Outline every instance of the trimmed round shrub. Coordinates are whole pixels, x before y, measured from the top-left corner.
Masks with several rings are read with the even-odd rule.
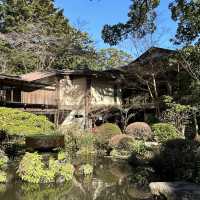
[[[103,124],[97,128],[96,133],[96,137],[97,143],[104,145],[108,145],[109,141],[113,136],[117,135],[122,134],[121,129],[115,124],[110,123],[106,123],[104,124]]]
[[[130,143],[134,141],[134,139],[130,136],[124,134],[120,134],[120,135],[113,136],[110,140],[109,142],[109,146],[112,148],[114,148],[118,150],[125,150],[130,151]]]
[[[154,124],[152,127],[154,137],[158,143],[159,142],[162,143],[172,139],[180,138],[181,137],[179,132],[177,130],[172,124],[164,123],[156,123],[158,124]]]
[[[135,139],[141,140],[145,140],[146,141],[152,139],[152,132],[150,127],[147,123],[141,122],[134,122],[136,123],[132,123],[128,125],[125,131],[126,133],[127,134],[131,136]]]
[[[45,116],[38,116],[34,114],[26,112],[21,111],[17,109],[8,108],[0,107],[0,129],[4,132],[9,135],[24,136],[39,134],[52,134],[54,131],[54,124],[49,121]]]

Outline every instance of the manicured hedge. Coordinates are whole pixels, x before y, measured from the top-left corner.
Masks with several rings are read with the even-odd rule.
[[[26,112],[16,109],[1,107],[0,108],[0,130],[6,132],[6,134],[10,135],[23,136],[39,134],[52,134],[54,130],[54,124],[49,121],[45,116],[38,116],[34,114]]]

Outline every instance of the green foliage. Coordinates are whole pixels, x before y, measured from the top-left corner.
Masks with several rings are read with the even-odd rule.
[[[197,45],[189,45],[185,47],[178,52],[177,57],[178,62],[180,62],[187,71],[190,76],[194,81],[194,83],[197,82],[197,85],[200,80],[200,67],[199,69],[200,61],[200,44],[195,44]],[[197,92],[199,91],[197,90],[196,90]]]
[[[33,183],[38,183],[41,181],[41,177],[43,177],[44,173],[44,164],[42,161],[42,156],[37,153],[26,153],[22,160],[21,161],[19,165],[18,171],[17,172],[22,180],[25,181]]]
[[[64,126],[63,125],[60,129],[61,134],[63,134],[65,138],[65,151],[66,151],[70,154],[74,153],[75,152],[80,149],[80,138],[83,133],[83,131],[80,127],[80,126],[74,123]]]
[[[73,177],[74,169],[73,165],[70,164],[65,162],[60,162],[59,160],[55,160],[52,158],[50,158],[49,163],[49,167],[45,169],[45,165],[42,160],[42,156],[37,153],[26,153],[24,157],[22,159],[19,165],[17,172],[20,177],[23,181],[34,183],[46,183],[55,182],[56,175],[57,176],[63,176],[66,182],[67,181],[71,181]]]
[[[7,165],[9,159],[8,158],[4,153],[5,152],[0,151],[0,169],[4,169]]]
[[[97,53],[97,60],[96,67],[97,69],[106,70],[106,69],[115,68],[120,66],[124,66],[128,64],[133,61],[133,57],[127,53],[121,50],[119,50],[115,48],[108,48],[106,49],[102,49],[98,52]]]
[[[103,124],[97,128],[96,134],[96,138],[97,142],[100,146],[103,145],[103,146],[108,144],[109,140],[114,136],[119,134],[123,134],[122,133],[119,127],[115,124],[110,123],[107,123]]]
[[[81,173],[86,176],[88,176],[92,174],[93,172],[93,166],[89,164],[84,164],[86,165],[82,165],[80,168]]]
[[[130,144],[132,152],[142,156],[144,156],[147,151],[147,148],[144,141],[140,140],[135,140],[132,142],[130,142]]]
[[[72,184],[69,182],[64,184],[63,184],[58,187],[55,187],[55,185],[45,185],[42,187],[38,184],[31,184],[24,183],[20,184],[20,188],[19,193],[20,191],[20,200],[38,200],[51,199],[55,199],[55,200],[63,198],[63,193],[67,194],[70,189],[72,188]]]
[[[179,131],[182,131],[184,125],[188,123],[189,117],[191,113],[192,107],[189,105],[183,105],[175,102],[172,97],[168,96],[164,96],[163,99],[164,102],[168,108],[162,113],[162,121],[165,122],[173,124]]]
[[[0,171],[0,183],[6,183],[7,181],[7,173],[3,171]]]
[[[171,10],[172,15],[172,19],[177,22],[178,22],[178,25],[176,35],[176,40],[174,40],[175,44],[179,44],[184,43],[188,44],[193,42],[194,41],[198,41],[200,38],[199,39],[200,25],[199,27],[200,21],[200,13],[199,15],[200,4],[198,0],[182,1],[184,0],[175,0],[171,3],[170,3],[169,7]]]
[[[59,152],[57,157],[58,161],[70,161],[70,157],[68,153],[63,151],[61,151]]]
[[[133,176],[132,174],[129,178],[131,183],[132,183],[138,187],[140,188],[143,187],[148,187],[150,182],[154,181],[154,170],[152,168],[146,167],[138,167],[134,169]]]
[[[87,133],[83,133],[79,139],[80,139],[80,148],[78,153],[84,155],[92,154],[96,153],[95,149],[95,145],[96,139],[94,135],[95,134],[89,133],[85,132]]]
[[[0,150],[0,183],[6,183],[7,181],[7,173],[5,171],[6,167],[7,169],[8,160],[9,160],[8,158],[3,151]]]
[[[52,134],[54,131],[54,124],[48,121],[48,119],[44,116],[38,116],[34,114],[26,112],[21,111],[17,109],[14,109],[1,107],[0,110],[0,130],[4,130],[8,135],[27,136],[29,135],[44,134]]]
[[[153,165],[157,173],[161,174],[161,178],[167,181],[169,180],[172,181],[181,181],[183,180],[193,182],[197,182],[200,180],[199,178],[198,180],[199,176],[197,172],[200,170],[197,168],[197,163],[199,160],[199,156],[197,156],[197,153],[200,147],[198,142],[190,140],[180,139],[174,139],[168,141],[161,146],[161,150],[159,155],[154,158]]]
[[[60,175],[64,177],[66,182],[71,181],[73,179],[74,169],[73,165],[72,165],[68,163],[67,163],[63,165],[60,165],[59,172]]]
[[[141,0],[132,0],[132,1],[128,15],[128,21],[125,23],[119,23],[115,25],[105,25],[102,31],[102,37],[104,41],[105,42],[111,44],[109,45],[114,45],[118,44],[121,40],[126,39],[130,36],[138,38],[140,38],[146,35],[147,34],[154,32],[156,28],[155,24],[156,14],[155,10],[159,4],[161,0],[147,0],[149,1]]]
[[[164,123],[157,123],[152,126],[153,133],[155,137],[155,138],[157,141],[162,143],[172,139],[180,138],[181,137],[179,132],[177,130],[172,124]]]
[[[157,15],[157,8],[160,4],[160,0],[132,0],[130,8],[128,14],[128,21],[125,23],[120,23],[113,25],[105,25],[102,31],[102,37],[105,42],[111,45],[116,45],[121,41],[126,39],[130,37],[135,38],[141,38],[149,34],[154,33],[157,29],[156,19]],[[199,41],[200,25],[199,27],[200,21],[200,13],[199,15],[200,4],[198,0],[195,1],[191,0],[185,1],[187,0],[174,0],[169,4],[169,8],[171,11],[171,16],[172,20],[176,21],[178,24],[174,41],[175,44],[181,44],[183,43],[190,44],[195,41]]]
[[[45,0],[47,1],[37,0],[30,1],[18,0],[14,1],[6,0],[0,3],[0,19],[1,23],[0,30],[2,34],[0,41],[0,48],[2,53],[0,57],[0,62],[2,62],[4,72],[19,74],[35,70],[48,69],[63,69],[67,67],[72,68],[88,65],[93,62],[95,55],[94,45],[89,36],[86,32],[82,32],[70,25],[69,21],[65,17],[62,10],[57,9],[52,0]]]
[[[159,123],[159,119],[153,114],[148,114],[147,118],[146,123],[151,125],[152,124]]]

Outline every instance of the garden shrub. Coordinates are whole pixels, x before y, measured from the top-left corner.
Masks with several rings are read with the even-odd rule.
[[[131,155],[129,151],[121,150],[120,151],[116,149],[113,149],[110,153],[110,157],[111,155],[112,159],[120,160],[124,160],[128,159]]]
[[[85,132],[85,133],[82,134],[79,139],[80,141],[80,148],[78,152],[78,154],[86,155],[91,154],[95,154],[96,152],[95,147],[95,143],[96,139],[94,135],[95,134]]]
[[[59,131],[65,136],[65,150],[71,154],[71,153],[75,152],[80,149],[80,138],[83,133],[83,131],[79,125],[74,123],[72,123],[70,124],[61,126]]]
[[[96,139],[94,135],[95,134],[89,133],[83,133],[80,138],[80,148],[84,148],[91,149],[93,150],[95,142],[95,138]]]
[[[5,131],[8,135],[12,135],[23,136],[39,134],[52,134],[54,131],[54,124],[49,121],[48,120],[45,116],[38,116],[34,114],[26,112],[21,111],[17,109],[8,108],[0,107],[0,130],[1,130]]]
[[[8,157],[5,155],[3,151],[0,151],[0,168],[1,170],[6,168],[7,166],[8,161]]]
[[[60,162],[59,160],[55,160],[52,158],[49,159],[49,163],[48,167],[45,167],[45,165],[42,160],[42,156],[37,153],[26,153],[22,159],[19,165],[17,172],[20,178],[24,181],[34,183],[46,183],[55,182],[56,177],[59,176],[63,176],[65,181],[69,181],[72,180],[74,171],[74,167],[70,164],[65,162]]]
[[[133,174],[128,177],[128,181],[129,180],[131,184],[133,184],[139,188],[148,188],[150,183],[150,182],[155,181],[154,178],[155,180],[154,170],[152,168],[148,167],[137,167],[136,169],[135,167]]]
[[[95,138],[94,134],[87,132],[81,129],[79,125],[72,123],[61,127],[60,130],[61,134],[64,134],[65,138],[65,150],[71,155],[75,155],[76,151],[77,152],[81,154],[87,154],[94,153],[95,149],[94,144],[95,146]]]
[[[122,157],[126,156],[124,157],[130,156],[131,152],[132,154],[132,150],[130,144],[134,139],[131,137],[124,134],[120,134],[122,135],[117,135],[111,138],[110,143],[109,141],[109,146],[113,149],[111,153],[112,158],[113,157],[117,157],[115,158],[119,157],[119,159],[121,154],[121,158]]]
[[[65,181],[67,182],[72,180],[73,179],[74,169],[73,165],[69,163],[66,163],[62,165],[59,165],[57,173],[64,177]]]
[[[6,183],[7,181],[7,173],[3,171],[0,171],[0,183]]]
[[[103,146],[107,146],[109,142],[109,141],[113,136],[117,135],[122,134],[122,133],[119,127],[115,124],[110,123],[106,123],[104,124],[103,124],[97,128],[96,133],[96,138],[98,145]]]
[[[133,153],[135,153],[141,156],[144,156],[148,150],[148,148],[146,146],[144,141],[140,140],[134,140],[134,141],[129,143],[131,147],[130,147]]]
[[[8,158],[3,151],[0,150],[0,183],[6,183],[7,181],[7,173],[5,171],[7,167],[8,161],[9,159]]]
[[[109,145],[113,148],[115,148],[119,146],[120,144],[125,143],[127,142],[125,141],[131,141],[134,139],[132,137],[125,134],[118,134],[120,135],[116,135],[112,137],[109,141]]]
[[[164,123],[157,123],[152,126],[153,133],[156,140],[157,141],[161,143],[166,142],[168,140],[179,138],[181,137],[179,132],[177,130],[172,124]]]
[[[190,140],[180,139],[173,139],[173,140],[166,141],[168,142],[162,144],[160,152],[152,161],[152,165],[156,171],[161,177],[164,181],[183,181],[181,180],[200,183],[200,175],[198,167],[198,163],[200,159],[197,155],[197,152],[200,146],[198,142]]]
[[[82,165],[79,170],[83,175],[88,176],[92,174],[93,172],[93,166],[89,164],[84,164],[86,165]]]
[[[25,181],[33,183],[38,183],[41,181],[41,177],[43,177],[44,173],[44,164],[42,161],[42,156],[37,153],[26,153],[22,159],[19,165],[18,171],[17,172],[20,177],[23,181]]]
[[[135,122],[133,123],[128,125],[125,131],[126,133],[127,134],[133,137],[134,139],[145,140],[145,141],[153,139],[152,138],[152,132],[150,127],[147,123],[141,122]]]

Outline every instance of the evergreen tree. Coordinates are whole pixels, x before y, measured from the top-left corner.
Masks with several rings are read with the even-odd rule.
[[[78,65],[87,65],[89,61],[93,59],[95,50],[94,49],[93,43],[90,39],[87,33],[81,32],[70,25],[69,21],[65,17],[62,10],[55,8],[53,0],[5,0],[0,2],[0,46],[1,50],[0,63],[4,63],[0,67],[2,72],[16,73],[14,74],[24,73],[35,70],[41,70],[54,68],[59,69],[72,68]]]

